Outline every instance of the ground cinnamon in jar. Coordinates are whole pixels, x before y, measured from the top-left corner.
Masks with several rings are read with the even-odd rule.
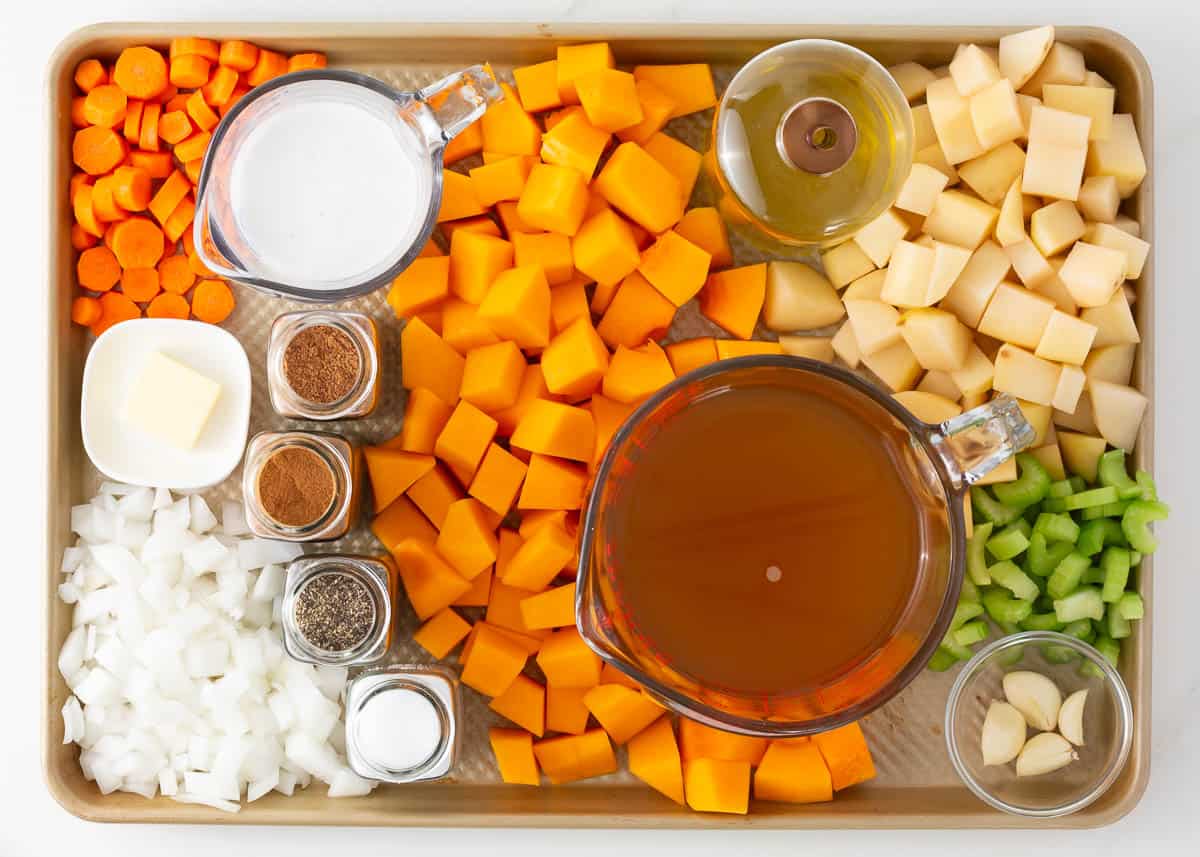
[[[263,464],[258,474],[257,493],[263,511],[278,524],[290,527],[303,527],[316,521],[324,515],[333,503],[336,495],[336,480],[332,469],[315,451],[299,446],[287,446],[271,454]]]
[[[288,384],[297,396],[309,402],[321,404],[330,404],[342,400],[357,386],[362,369],[362,358],[356,345],[346,333],[331,324],[316,324],[304,328],[294,335],[288,343],[283,356],[283,373]]]

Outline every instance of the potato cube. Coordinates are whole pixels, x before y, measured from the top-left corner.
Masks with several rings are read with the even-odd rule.
[[[1043,63],[1054,44],[1054,29],[1051,25],[1010,34],[1001,38],[999,44],[999,68],[1002,75],[1009,80],[1014,88],[1019,89],[1025,85]]]
[[[1014,345],[1006,343],[999,350],[996,357],[993,384],[995,389],[1038,404],[1051,405],[1057,388],[1060,372],[1060,365],[1042,359]]]
[[[960,47],[949,67],[950,74],[960,95],[969,97],[983,90],[993,83],[1001,79],[1000,70],[995,60],[986,52],[977,45],[972,44]]]
[[[1061,369],[1059,378],[1053,398],[1052,404],[1055,409],[1068,413],[1074,413],[1086,381],[1086,376],[1080,367],[1073,365],[1063,365]]]
[[[1067,288],[1078,305],[1082,307],[1096,307],[1105,305],[1123,280],[1128,259],[1125,252],[1080,241],[1075,243],[1058,273],[1059,277]]]
[[[1058,200],[1035,211],[1031,217],[1029,234],[1031,239],[1040,252],[1045,256],[1052,256],[1062,252],[1084,235],[1085,224],[1074,204],[1065,200]]]
[[[1125,232],[1136,237],[1141,237],[1141,231],[1140,223],[1132,218],[1126,215],[1118,213],[1118,214],[1111,224]]]
[[[987,305],[996,289],[1002,281],[1010,268],[1009,256],[993,241],[985,241],[973,254],[941,302],[939,307],[955,314],[962,323],[973,329],[977,327]]]
[[[1070,364],[1081,365],[1087,357],[1097,333],[1097,326],[1056,309],[1050,316],[1034,354],[1044,359]]]
[[[861,353],[851,324],[848,320],[839,329],[832,338],[830,343],[836,356],[853,369],[857,368],[861,359]]]
[[[1108,140],[1111,131],[1115,93],[1113,89],[1092,87],[1084,85],[1054,84],[1048,83],[1043,86],[1042,102],[1047,107],[1087,116],[1092,120],[1089,132],[1089,141]]]
[[[914,153],[932,145],[937,145],[937,138],[929,109],[927,104],[922,104],[911,108],[914,131],[913,144]]]
[[[883,382],[886,387],[893,392],[898,392],[912,389],[920,377],[922,369],[914,353],[905,342],[899,341],[888,347],[863,356],[862,363]]]
[[[1032,111],[1027,154],[1022,183],[1023,193],[1074,201],[1078,196],[1088,151],[1088,136],[1091,121],[1088,117],[1036,105]]]
[[[893,397],[916,417],[924,422],[937,425],[961,413],[963,408],[954,400],[935,394],[918,390],[910,390],[893,394]]]
[[[1076,85],[1083,83],[1087,74],[1083,55],[1079,50],[1061,42],[1054,42],[1044,60],[1024,86],[1020,87],[1021,92],[1042,98],[1044,85],[1057,83]]]
[[[1021,242],[1005,247],[1004,251],[1008,256],[1011,264],[1018,277],[1027,288],[1036,289],[1055,276],[1055,271],[1030,240],[1027,239]]]
[[[1108,443],[1115,447],[1129,451],[1134,447],[1148,403],[1144,395],[1130,387],[1114,384],[1096,379],[1088,379],[1087,386],[1091,401],[1096,425],[1100,433]]]
[[[933,370],[925,373],[916,389],[921,392],[932,394],[951,401],[956,401],[961,396],[961,392],[955,383],[950,373]],[[969,348],[968,354],[972,353]]]
[[[784,335],[779,336],[779,343],[785,354],[827,362],[832,362],[834,358],[834,351],[832,345],[832,338],[827,336]]]
[[[902,187],[895,203],[896,208],[922,215],[928,215],[932,210],[938,196],[948,183],[948,177],[936,169],[925,164],[914,163],[908,178]]]
[[[880,299],[889,304],[908,307],[920,307],[928,305],[925,300],[932,279],[935,256],[935,250],[902,239],[897,244],[886,272]]]
[[[905,97],[910,103],[924,96],[927,85],[936,79],[928,68],[915,62],[905,62],[888,67],[888,71],[896,82]]]
[[[925,369],[952,372],[962,368],[972,341],[971,332],[952,314],[944,310],[929,308],[919,308],[908,311],[901,316],[899,324],[901,335],[920,364]]]
[[[963,365],[960,369],[950,373],[952,379],[964,399],[981,396],[992,389],[994,380],[994,368],[993,363],[979,347],[978,344],[972,343],[968,349],[967,355]]]
[[[1052,416],[1052,407],[1018,399],[1017,403],[1024,417],[1034,431],[1034,439],[1030,446],[1035,447],[1043,445],[1047,442],[1047,435],[1050,429]]]
[[[865,356],[893,345],[902,339],[898,326],[899,314],[895,308],[883,302],[862,300],[845,300],[845,309],[854,334],[860,356]]]
[[[914,156],[914,163],[922,163],[931,166],[948,177],[948,186],[955,186],[959,181],[958,173],[947,159],[940,145],[935,143],[923,149],[918,150]]]
[[[842,302],[828,279],[811,267],[801,262],[774,260],[765,265],[765,300],[760,300],[763,321],[770,330],[789,331],[813,329],[828,326],[842,319],[845,313]],[[759,316],[759,306],[754,306],[744,339],[752,337],[754,321]],[[709,313],[702,293],[702,311],[735,335],[741,335]],[[750,290],[743,275],[735,288],[744,293]],[[732,269],[733,272],[749,272],[761,266],[749,266],[745,268]],[[729,276],[731,271],[713,275],[708,290],[712,288],[712,280],[723,276]]]
[[[888,269],[879,269],[871,272],[857,279],[848,286],[842,293],[842,300],[860,299],[881,301],[882,290],[886,280]]]
[[[969,249],[952,244],[934,241],[934,262],[932,276],[925,299],[925,305],[930,306],[943,299],[967,265],[972,254]]]
[[[925,232],[937,240],[974,250],[991,234],[1000,210],[982,201],[959,191],[947,190],[940,194],[933,210],[927,218],[923,228]]]
[[[1129,385],[1131,380],[1134,361],[1136,353],[1136,343],[1093,347],[1083,364],[1083,369],[1088,376],[1118,384]]]
[[[1024,242],[1026,238],[1024,215],[1024,195],[1020,192],[1021,179],[1019,175],[1009,187],[1003,199],[994,232],[995,236],[1001,247],[1008,247]]]
[[[1055,307],[1052,301],[1024,288],[1002,283],[996,290],[981,319],[978,328],[980,333],[1030,349],[1037,348]]]
[[[1029,130],[1031,122],[1033,108],[1042,104],[1041,100],[1033,96],[1018,93],[1017,97],[1018,109],[1020,113],[1023,129],[1022,135],[1018,139],[1022,142],[1027,142]]]
[[[1089,70],[1086,72],[1083,85],[1088,86],[1112,89],[1115,87],[1101,75],[1094,71]]]
[[[853,240],[871,260],[877,268],[887,265],[894,247],[908,232],[908,223],[894,210],[889,208],[853,236]]]
[[[1140,337],[1130,309],[1129,301],[1123,290],[1117,289],[1103,306],[1085,308],[1080,315],[1081,319],[1097,327],[1097,333],[1092,346],[1096,348],[1111,345],[1135,344],[1140,342]]]
[[[1089,228],[1086,240],[1098,246],[1110,248],[1125,254],[1126,260],[1124,271],[1124,279],[1135,280],[1140,277],[1150,249],[1150,244],[1136,236],[1129,234],[1113,225],[1105,223],[1096,223]]]
[[[970,104],[967,98],[960,94],[952,78],[934,80],[927,86],[926,99],[939,144],[948,162],[953,165],[973,158],[983,153],[984,149],[977,136],[971,119]]]
[[[873,262],[856,242],[850,240],[821,253],[820,258],[826,275],[836,289],[840,289],[874,270],[875,266]]]
[[[1108,139],[1094,141],[1089,148],[1086,159],[1086,176],[1111,175],[1117,179],[1119,196],[1123,199],[1130,197],[1140,185],[1146,174],[1146,164],[1132,116],[1128,114],[1114,114]]]
[[[977,137],[984,148],[989,149],[1020,138],[1026,133],[1015,92],[1009,80],[1000,78],[970,97],[970,110],[972,121]]]
[[[1013,142],[1009,141],[999,145],[988,152],[959,166],[958,170],[961,180],[986,202],[991,205],[999,205],[1015,180],[1020,177],[1025,163],[1025,152]]]
[[[1113,223],[1117,216],[1120,203],[1117,180],[1114,176],[1090,176],[1084,179],[1076,204],[1083,216],[1089,221],[1104,223]]]
[[[1093,436],[1091,432],[1082,433],[1071,431],[1059,433],[1058,440],[1064,465],[1068,472],[1080,476],[1089,482],[1095,482],[1097,478],[1098,463],[1107,446],[1104,438]]]

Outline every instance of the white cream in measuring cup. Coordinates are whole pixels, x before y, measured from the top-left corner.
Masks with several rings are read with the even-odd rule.
[[[214,272],[278,294],[307,301],[334,302],[364,294],[387,283],[415,257],[432,230],[440,200],[443,145],[504,95],[483,67],[474,67],[415,93],[396,92],[377,80],[351,72],[319,70],[282,76],[252,91],[222,120],[207,153],[198,190],[194,242],[203,262]]]

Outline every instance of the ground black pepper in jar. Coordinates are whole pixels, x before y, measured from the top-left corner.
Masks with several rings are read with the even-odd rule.
[[[296,596],[294,614],[297,629],[314,646],[325,651],[340,652],[355,648],[365,640],[375,625],[376,615],[374,600],[362,582],[345,573],[333,571],[318,575],[305,583]]]

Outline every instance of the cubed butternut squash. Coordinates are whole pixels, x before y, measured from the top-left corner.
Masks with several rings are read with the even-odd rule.
[[[517,89],[523,109],[528,113],[536,113],[561,106],[562,102],[558,89],[558,64],[556,59],[527,66],[515,68],[513,74]]]
[[[534,453],[530,457],[529,467],[517,504],[519,510],[574,510],[582,507],[587,475],[583,467],[565,459]]]
[[[576,628],[572,626],[556,631],[544,641],[536,659],[546,677],[548,686],[559,687],[591,688],[598,685],[601,668],[600,657],[587,646]]]
[[[639,123],[619,130],[616,136],[623,141],[630,141],[643,144],[666,125],[675,107],[675,101],[659,86],[649,80],[639,80],[635,79],[635,89],[642,110],[643,118]]]
[[[550,336],[550,289],[541,265],[529,265],[506,270],[496,278],[479,308],[479,315],[497,335],[515,342],[522,348],[543,348],[548,344]]]
[[[633,75],[629,73],[610,68],[602,68],[586,72],[576,77],[574,83],[577,95],[590,123],[601,130],[614,132],[639,124],[644,118]]]
[[[611,347],[624,346],[630,349],[649,339],[658,339],[665,335],[673,320],[676,312],[676,305],[651,284],[639,271],[633,271],[621,283],[609,304],[596,330],[602,340]]]
[[[504,233],[511,241],[515,233],[534,233],[540,230],[522,221],[517,211],[517,203],[510,201],[497,203],[495,209],[500,221]]]
[[[609,132],[593,125],[586,114],[578,108],[569,108],[553,127],[549,127],[542,140],[541,157],[545,163],[577,169],[589,183],[595,172],[596,167],[611,137]]]
[[[452,171],[444,171],[439,209],[436,221],[440,223],[485,214],[485,209],[477,199],[469,176]]]
[[[497,763],[501,778],[505,783],[536,786],[540,785],[540,777],[533,749],[532,735],[527,730],[493,727],[489,729],[489,742]]]
[[[554,524],[546,524],[531,533],[527,539],[523,540],[503,569],[502,580],[506,585],[534,592],[543,590],[575,556],[575,540],[564,527]]]
[[[594,187],[610,204],[636,223],[655,234],[666,231],[682,218],[685,204],[682,187],[676,177],[636,143],[626,141],[617,147],[595,180]]]
[[[413,640],[438,660],[443,658],[468,635],[472,626],[452,609],[448,607],[438,612],[413,633]]]
[[[760,800],[800,803],[824,802],[833,799],[833,790],[831,775],[818,747],[811,741],[798,743],[773,740],[762,758],[754,776],[754,796]]]
[[[528,656],[517,644],[485,623],[479,623],[474,630],[470,649],[465,656],[461,680],[466,685],[487,696],[497,697],[504,693],[520,674]]]
[[[432,470],[435,462],[432,456],[379,447],[365,447],[363,451],[372,490],[375,511],[381,512],[387,508],[389,504],[402,495],[419,478]]]
[[[634,68],[635,80],[652,82],[676,103],[669,118],[674,118],[716,106],[716,95],[710,65],[697,63],[673,65],[642,65]]]
[[[404,589],[418,619],[426,620],[448,606],[470,588],[470,582],[457,573],[449,563],[438,554],[433,543],[419,538],[409,538],[393,548],[391,553],[396,562]]]
[[[442,338],[460,354],[464,356],[473,349],[499,342],[500,339],[490,325],[479,313],[479,306],[456,297],[450,297],[439,306],[442,316]]]
[[[483,138],[481,121],[477,120],[465,128],[447,143],[443,151],[443,164],[448,166],[473,155],[480,153],[483,148]]]
[[[681,306],[697,294],[706,282],[711,261],[711,254],[687,240],[671,229],[660,235],[653,245],[643,252],[637,271],[676,306]]]
[[[561,784],[611,773],[617,769],[617,761],[607,734],[603,730],[595,729],[579,735],[561,736],[540,741],[534,744],[534,753],[542,770],[553,784]]]
[[[538,528],[546,524],[553,523],[563,528],[570,534],[574,534],[577,522],[571,520],[571,512],[567,510],[522,510],[518,533],[522,539],[526,539]]]
[[[489,526],[484,506],[473,498],[465,498],[451,504],[444,519],[435,547],[459,574],[470,581],[496,562],[498,544],[493,527]]]
[[[527,465],[498,445],[493,442],[489,447],[469,487],[469,494],[495,513],[502,516],[507,514],[515,501],[526,474]]]
[[[518,675],[504,692],[494,698],[489,704],[489,708],[536,736],[541,737],[545,731],[545,687],[527,676]]]
[[[503,100],[491,105],[480,120],[484,151],[517,155],[539,155],[541,139],[541,131],[536,121],[524,109],[516,93],[507,83],[500,83],[505,95]]]
[[[526,364],[524,356],[516,344],[507,340],[475,348],[467,352],[460,394],[461,399],[488,413],[509,407],[516,401]]]
[[[700,759],[712,759],[742,762],[750,766],[757,765],[766,751],[768,743],[767,739],[737,734],[716,729],[686,718],[681,718],[679,722],[679,731],[680,749],[684,762]]]
[[[601,684],[618,684],[636,690],[641,690],[642,686],[640,684],[610,663],[606,662],[602,665],[601,680]]]
[[[692,370],[716,361],[718,357],[715,338],[710,337],[699,337],[668,344],[665,349],[673,370],[676,376],[681,376]]]
[[[511,446],[534,453],[585,462],[591,460],[594,449],[595,426],[592,414],[583,408],[540,399],[532,402],[512,435]]]
[[[417,387],[408,391],[401,431],[396,444],[400,449],[411,453],[433,454],[437,436],[441,433],[453,409],[431,390],[423,387]]]
[[[590,310],[585,285],[578,277],[569,282],[551,287],[551,327],[554,334],[560,333],[578,319],[586,319],[590,322]]]
[[[601,284],[612,284],[618,282],[636,270],[641,258],[633,232],[628,223],[612,209],[602,209],[585,220],[572,240],[572,250],[574,265],[577,269]]]
[[[542,163],[532,169],[518,203],[517,211],[523,221],[539,229],[572,236],[577,233],[583,220],[588,203],[589,194],[586,180],[578,170],[568,167]]]
[[[408,497],[399,497],[373,519],[371,526],[372,532],[388,551],[408,538],[419,538],[432,542],[436,540],[437,530]]]
[[[646,152],[676,177],[679,182],[685,202],[690,199],[700,172],[702,157],[700,153],[675,138],[659,131],[642,144]]]
[[[448,243],[452,241],[454,233],[461,230],[489,235],[497,238],[502,237],[500,227],[487,214],[444,223],[440,226],[443,235]]]
[[[478,466],[494,437],[498,426],[496,420],[468,402],[460,400],[435,444],[435,455],[446,464],[463,485],[469,485]]]
[[[525,598],[519,603],[523,624],[527,629],[534,630],[555,628],[573,625],[575,621],[575,606],[576,584],[572,582]]]
[[[449,287],[451,292],[463,300],[476,305],[480,305],[497,275],[513,266],[513,245],[508,241],[494,236],[468,230],[456,230],[451,240],[449,259]]]
[[[479,203],[486,207],[490,207],[501,201],[514,201],[519,199],[526,183],[532,167],[538,158],[530,156],[512,156],[492,163],[473,168],[469,172],[474,192]]]
[[[575,85],[576,78],[591,71],[615,68],[615,59],[608,43],[601,42],[579,45],[559,46],[556,53],[557,65],[557,86],[561,102],[568,105],[579,104],[580,100]]]
[[[418,258],[413,260],[407,268],[393,280],[388,292],[387,302],[398,318],[407,318],[432,307],[447,297],[449,293],[449,256]]]
[[[685,793],[688,806],[697,811],[746,814],[748,809],[751,770],[749,764],[743,761],[734,761],[703,758],[682,762]]]
[[[665,354],[649,353],[618,346],[611,360],[602,383],[603,395],[618,402],[629,403],[641,402],[673,380],[675,376]]]
[[[499,424],[498,434],[505,437],[510,436],[533,402],[539,399],[550,399],[551,395],[546,386],[541,365],[537,363],[526,366],[516,400],[512,406],[492,414]]]
[[[469,607],[483,607],[487,605],[494,576],[494,568],[489,568],[472,580],[470,589],[452,603],[452,606]]]
[[[597,389],[609,364],[609,355],[588,314],[576,320],[553,338],[542,354],[541,365],[547,388],[552,393],[573,400],[585,399]],[[552,412],[539,405],[533,405],[542,413],[548,414]]]
[[[574,735],[580,735],[586,731],[590,713],[582,700],[590,688],[573,688],[547,687],[546,692],[546,726],[548,730]]]
[[[588,406],[592,413],[595,425],[595,439],[592,463],[597,464],[603,456],[616,432],[634,409],[634,405],[613,400],[599,394],[591,396]]]
[[[458,401],[465,359],[421,319],[413,318],[406,323],[401,335],[401,361],[402,385],[409,390],[424,386],[445,403]]]
[[[824,733],[819,733],[813,736],[813,741],[819,750],[830,772],[833,790],[838,791],[856,784],[873,778],[876,772],[870,751],[859,723],[854,722]]]
[[[522,601],[533,594],[528,590],[508,585],[501,580],[494,580],[486,612],[486,620],[489,625],[511,631],[532,638],[539,643],[550,636],[551,631],[543,629],[531,629],[526,627],[520,607]]]
[[[408,490],[407,495],[423,514],[437,529],[441,529],[450,505],[464,497],[454,477],[449,474],[444,467],[439,464],[415,482]]]
[[[656,718],[653,723],[631,738],[627,749],[629,770],[634,775],[659,792],[681,805],[685,803],[682,765],[677,743],[669,717]]]
[[[575,274],[571,239],[564,235],[553,232],[542,233],[514,233],[512,240],[515,266],[541,265],[548,283],[551,287],[571,281]]]
[[[711,257],[710,267],[715,270],[733,265],[733,255],[724,221],[717,209],[713,207],[696,207],[688,210],[675,227],[675,231],[685,239],[708,252]]]
[[[700,295],[700,306],[702,314],[734,336],[743,339],[751,339],[765,300],[767,279],[767,264],[761,263],[717,272],[710,275]]]
[[[665,713],[663,706],[642,691],[635,691],[617,684],[600,684],[590,690],[584,698],[584,703],[616,745],[623,745],[655,721]]]

